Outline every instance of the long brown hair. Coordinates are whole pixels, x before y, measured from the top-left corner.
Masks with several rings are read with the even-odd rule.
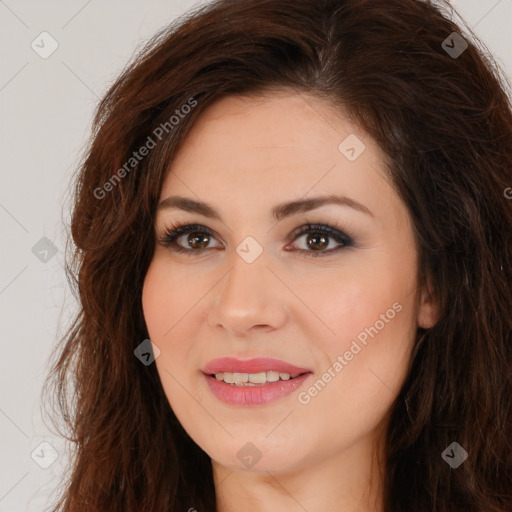
[[[512,188],[512,116],[508,80],[476,36],[451,22],[447,6],[416,0],[223,0],[206,5],[174,22],[154,37],[119,77],[98,106],[90,145],[76,177],[67,271],[81,309],[62,339],[44,389],[53,406],[53,423],[72,444],[72,466],[55,509],[63,512],[216,510],[211,461],[180,426],[164,394],[155,365],[146,366],[134,356],[134,350],[148,335],[141,307],[142,284],[154,251],[153,225],[156,206],[166,171],[193,123],[207,106],[224,96],[284,90],[314,94],[349,113],[383,149],[391,181],[410,212],[419,249],[418,280],[421,287],[429,281],[442,309],[438,323],[426,332],[419,328],[410,373],[390,413],[386,448],[384,500],[385,512],[478,512],[503,512],[512,510],[512,377]],[[454,441],[467,451],[468,459],[455,470],[440,455]],[[141,146],[150,146],[149,137],[155,143],[145,157],[138,153]]]

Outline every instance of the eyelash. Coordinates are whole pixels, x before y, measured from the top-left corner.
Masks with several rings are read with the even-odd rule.
[[[341,231],[325,224],[312,224],[308,223],[295,230],[290,236],[289,242],[293,242],[305,234],[322,234],[342,245],[330,250],[313,251],[302,249],[298,249],[298,251],[312,257],[327,256],[346,248],[353,247],[355,244],[353,235],[347,230]],[[192,254],[193,253],[202,253],[209,248],[199,249],[186,249],[176,243],[176,239],[181,235],[188,233],[199,233],[214,236],[211,230],[199,224],[171,224],[166,227],[163,235],[157,239],[159,244],[176,252]]]

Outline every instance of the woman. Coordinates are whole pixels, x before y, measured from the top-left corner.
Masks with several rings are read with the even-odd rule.
[[[159,33],[110,89],[98,108],[91,145],[77,179],[72,235],[76,247],[68,270],[76,279],[81,311],[66,336],[50,378],[76,449],[68,481],[55,511],[261,511],[506,511],[512,508],[511,410],[512,204],[505,193],[512,184],[512,114],[504,80],[487,56],[434,4],[418,0],[241,0],[223,0],[206,6]],[[73,376],[76,394],[69,400],[69,376]]]

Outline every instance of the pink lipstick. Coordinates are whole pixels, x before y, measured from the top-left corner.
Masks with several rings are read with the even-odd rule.
[[[277,400],[290,394],[302,385],[312,374],[311,370],[293,365],[278,359],[268,358],[258,358],[247,360],[241,360],[230,357],[212,360],[201,370],[205,378],[210,391],[221,401],[225,404],[246,406],[261,405]]]

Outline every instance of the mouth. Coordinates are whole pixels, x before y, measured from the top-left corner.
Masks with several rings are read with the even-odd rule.
[[[268,358],[260,358],[248,360],[239,360],[235,358],[222,358],[211,361],[201,370],[205,377],[207,386],[215,397],[226,404],[240,406],[251,406],[262,405],[282,398],[297,390],[313,373],[310,369],[299,367],[280,360]]]
[[[243,360],[232,357],[223,357],[209,362],[202,368],[202,372],[209,375],[227,374],[229,379],[230,374],[246,376],[244,374],[253,375],[264,373],[273,381],[277,380],[277,374],[281,379],[281,373],[284,377],[283,380],[287,380],[286,375],[291,377],[305,373],[310,372],[310,369],[296,366],[292,364],[279,359],[263,357]],[[255,383],[261,383],[258,379]],[[244,381],[239,378],[238,382]]]
[[[210,377],[228,384],[236,386],[262,386],[268,383],[282,381],[288,381],[310,372],[290,374],[285,372],[280,372],[271,370],[266,372],[250,373],[226,372],[220,372],[213,374],[209,374]]]

